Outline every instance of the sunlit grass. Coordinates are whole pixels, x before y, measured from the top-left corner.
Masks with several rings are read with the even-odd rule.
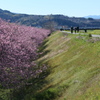
[[[93,35],[97,34],[95,35],[100,35],[100,30],[94,30],[92,31],[88,31],[88,34],[95,34]]]
[[[53,89],[57,91],[58,96],[57,96],[56,100],[91,100],[91,99],[95,100],[99,100],[100,97],[98,92],[100,89],[100,78],[99,80],[100,72],[100,61],[99,63],[100,55],[100,42],[94,42],[96,43],[88,42],[87,41],[89,38],[85,36],[84,35],[84,39],[76,38],[78,36],[69,34],[68,36],[62,34],[64,33],[56,33],[49,38],[50,40],[47,42],[48,46],[45,50],[46,50],[50,49],[51,51],[45,56],[47,57],[46,60],[50,66],[51,67],[51,71],[50,75],[45,79],[49,81],[49,84],[46,85],[48,85],[50,84]],[[52,36],[57,37],[55,40]],[[57,52],[60,50],[62,50],[62,52]],[[67,39],[62,39],[65,37]],[[92,86],[96,85],[95,86],[95,87]],[[59,47],[61,46],[62,48]],[[51,54],[53,53],[54,55]],[[96,90],[97,87],[97,92]],[[52,42],[49,42],[50,41]],[[50,56],[51,55],[53,56]],[[94,96],[91,96],[92,95]]]

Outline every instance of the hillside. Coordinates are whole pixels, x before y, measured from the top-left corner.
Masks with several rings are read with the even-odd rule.
[[[48,65],[49,67],[49,69],[45,72],[40,75],[38,79],[34,79],[30,81],[34,83],[30,85],[20,89],[13,93],[12,98],[13,96],[13,100],[100,100],[100,38],[93,38],[83,35],[70,34],[64,33],[58,31],[53,33],[52,34],[52,35],[45,40],[42,47],[41,46],[40,51],[43,51],[43,53],[38,60],[38,62],[43,64],[44,63]],[[94,42],[90,40],[95,40]]]
[[[46,51],[50,51],[47,54],[40,59],[41,60],[48,63],[50,67],[51,71],[49,72],[51,72],[45,79],[48,83],[42,89],[40,93],[41,94],[39,99],[35,99],[38,100],[53,100],[51,98],[55,98],[54,100],[98,100],[100,99],[100,76],[100,61],[99,63],[100,57],[100,38],[99,41],[91,42],[91,38],[90,38],[86,36],[72,35],[64,33],[58,32],[57,32],[47,39],[47,43],[44,45],[48,46],[44,49],[45,53]],[[47,93],[49,94],[47,95],[51,97],[50,99],[40,99],[44,94],[45,96],[47,91],[48,91],[52,94]],[[96,40],[96,38],[94,39]],[[44,96],[43,98],[45,98]]]
[[[35,15],[21,14],[13,13],[9,11],[0,9],[0,16],[1,18],[6,20],[10,20],[10,22],[14,22],[14,23],[16,22],[17,23],[26,25],[31,26],[39,27],[48,28],[46,27],[47,25],[48,24],[53,26],[53,27],[58,29],[62,27],[62,26],[65,27],[77,26],[84,27],[100,27],[100,19],[96,19],[88,18],[88,19],[81,17],[70,17],[63,15],[58,14],[60,15]],[[52,23],[53,21],[53,25]]]

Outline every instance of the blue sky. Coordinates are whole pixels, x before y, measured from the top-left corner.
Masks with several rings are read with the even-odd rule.
[[[0,0],[0,8],[4,10],[8,10],[12,12],[19,13],[32,14],[41,15],[56,14],[61,14],[72,17],[73,16],[77,17],[81,17],[89,15],[100,15],[100,0]]]

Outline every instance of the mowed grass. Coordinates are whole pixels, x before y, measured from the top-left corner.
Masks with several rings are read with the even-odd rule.
[[[85,34],[89,34],[100,35],[100,30],[87,30],[87,33]],[[84,30],[80,30],[80,33],[85,33]]]
[[[47,39],[49,41],[46,43],[47,47],[43,50],[46,51],[51,51],[49,52],[41,58],[38,60],[41,60],[45,59],[44,62],[44,63],[48,63],[48,64],[50,67],[51,72],[50,73],[46,78],[45,80],[49,81],[47,82],[49,83],[45,85],[41,91],[40,95],[41,94],[45,92],[45,90],[49,90],[53,93],[55,94],[54,99],[55,100],[100,100],[100,41],[98,41],[94,43],[87,41],[90,39],[86,36],[81,36],[69,34],[67,35],[66,33],[56,32]],[[53,100],[53,98],[48,98],[50,99],[42,99],[45,100]]]
[[[93,31],[88,31],[88,34],[100,35],[100,30],[91,30]]]

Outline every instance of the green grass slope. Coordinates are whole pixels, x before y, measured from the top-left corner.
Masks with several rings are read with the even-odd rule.
[[[84,36],[74,35],[58,32],[56,32],[47,39],[48,42],[46,42],[46,48],[44,49],[44,53],[45,51],[49,51],[48,53],[38,60],[45,60],[43,61],[49,64],[51,70],[49,75],[47,76],[45,80],[49,81],[48,82],[43,88],[40,93],[40,95],[44,96],[44,99],[42,98],[41,100],[54,100],[52,99],[59,100],[100,100],[100,38],[99,41],[91,42],[92,38],[88,38],[88,36]],[[45,91],[49,90],[48,96],[52,98],[48,98],[50,99],[45,98]],[[53,94],[53,97],[49,95],[49,94]],[[96,38],[95,39],[96,41]]]

